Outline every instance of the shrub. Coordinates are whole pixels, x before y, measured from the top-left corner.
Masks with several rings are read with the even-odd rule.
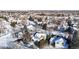
[[[1,16],[0,17],[1,18],[5,20],[8,21],[7,17]]]
[[[18,22],[11,22],[11,24],[9,24],[13,27],[15,27],[17,23]]]

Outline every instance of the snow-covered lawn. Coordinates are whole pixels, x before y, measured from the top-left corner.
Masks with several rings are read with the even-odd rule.
[[[11,33],[9,33],[5,35],[0,37],[0,48],[4,48],[9,47],[8,44],[9,42],[17,40],[15,39],[17,38],[13,38]]]

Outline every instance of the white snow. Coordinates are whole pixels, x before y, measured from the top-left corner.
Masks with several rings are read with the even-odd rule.
[[[52,37],[50,40],[50,44],[52,44],[52,43],[55,38],[56,37]]]
[[[1,37],[0,38],[0,47],[6,47],[4,48],[8,47],[8,43],[12,41],[15,41],[16,39],[17,38],[13,38],[11,33],[9,33]]]
[[[9,23],[10,22],[8,22],[4,20],[1,22],[4,23],[0,25],[4,25],[2,26],[6,29],[4,29],[4,33],[0,33],[0,48],[4,48],[8,47],[8,43],[15,40],[16,38],[11,37],[13,36],[12,33],[12,29]],[[1,36],[1,34],[2,34],[2,35]]]

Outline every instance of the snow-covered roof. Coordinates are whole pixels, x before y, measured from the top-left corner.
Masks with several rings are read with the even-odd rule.
[[[55,41],[55,48],[68,48],[68,46],[65,39],[61,38]]]
[[[46,40],[46,34],[41,33],[37,33],[31,38],[35,41],[40,41],[42,39]]]

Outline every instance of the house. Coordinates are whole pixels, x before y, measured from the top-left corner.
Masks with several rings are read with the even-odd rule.
[[[34,42],[34,44],[40,48],[43,48],[45,44],[46,36],[47,35],[43,33],[39,33],[37,32],[33,35],[32,39]]]
[[[42,33],[39,33],[37,32],[33,35],[32,40],[35,41],[39,41],[43,39],[46,40],[46,34]]]
[[[50,44],[54,46],[56,48],[69,48],[69,45],[66,38],[59,36],[54,36],[56,37],[52,37],[50,40]]]

